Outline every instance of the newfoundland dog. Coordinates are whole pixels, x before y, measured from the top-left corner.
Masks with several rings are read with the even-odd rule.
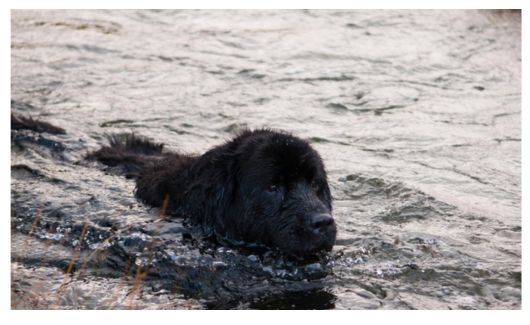
[[[244,131],[233,139],[198,156],[184,155],[163,150],[163,144],[154,143],[144,138],[129,134],[111,136],[109,145],[89,154],[89,158],[96,159],[107,165],[119,168],[128,176],[136,179],[136,196],[151,206],[163,207],[172,215],[189,218],[220,241],[235,244],[256,244],[279,249],[290,256],[305,257],[324,250],[331,250],[336,238],[336,226],[331,214],[332,208],[330,191],[323,163],[319,155],[307,142],[287,133],[264,129],[252,131]]]

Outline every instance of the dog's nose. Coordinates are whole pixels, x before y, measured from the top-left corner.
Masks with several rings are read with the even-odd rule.
[[[311,215],[310,224],[311,229],[317,231],[321,231],[326,229],[332,225],[334,224],[334,220],[331,216],[330,214],[324,213],[319,213],[321,214],[316,214],[312,216]]]

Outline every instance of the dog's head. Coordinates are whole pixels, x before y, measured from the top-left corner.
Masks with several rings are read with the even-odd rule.
[[[226,205],[224,220],[224,232],[234,239],[250,243],[256,243],[278,248],[287,254],[303,257],[324,250],[330,251],[335,243],[336,227],[332,214],[331,196],[323,163],[317,152],[306,142],[288,134],[262,130],[243,134],[233,145],[233,157],[236,162],[233,177],[232,197],[223,199],[232,201]]]

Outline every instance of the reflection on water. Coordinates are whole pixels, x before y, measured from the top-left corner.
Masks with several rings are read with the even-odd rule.
[[[521,75],[520,12],[511,11],[128,11],[12,11],[12,112],[41,118],[65,129],[67,133],[54,135],[21,131],[12,133],[12,308],[143,308],[392,309],[411,308],[508,309],[521,308],[520,124]],[[83,156],[103,143],[105,133],[133,131],[165,143],[171,149],[196,154],[222,142],[244,128],[270,127],[284,129],[310,141],[324,158],[329,174],[339,232],[335,250],[320,260],[301,263],[270,252],[253,252],[219,246],[179,220],[160,220],[159,212],[141,205],[133,196],[134,183],[84,161]]]

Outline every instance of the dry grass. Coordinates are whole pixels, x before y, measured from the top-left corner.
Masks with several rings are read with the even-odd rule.
[[[22,254],[20,255],[18,259],[15,260],[15,262],[20,262],[22,256],[26,256],[30,238],[36,227],[41,217],[42,209],[43,208],[38,208],[35,213],[35,217],[33,221],[25,241],[24,242],[22,250]],[[11,289],[12,293],[11,306],[12,309],[16,309],[18,303],[15,299],[16,295],[14,281],[15,283],[15,275],[12,269],[11,274]]]
[[[61,309],[61,301],[68,285],[75,278],[80,280],[84,276],[88,269],[90,261],[104,253],[104,249],[100,248],[96,248],[89,256],[84,259],[80,259],[82,245],[88,230],[89,222],[85,220],[76,246],[73,251],[68,265],[64,273],[63,279],[55,294],[53,304],[46,303],[48,296],[39,293],[44,286],[46,281],[43,279],[31,287],[31,291],[22,296],[16,293],[15,279],[17,275],[12,266],[18,264],[27,254],[30,240],[41,218],[42,208],[36,210],[30,230],[26,236],[21,253],[12,265],[11,280],[12,297],[11,304],[11,309],[19,309],[20,302],[24,300],[23,308],[50,309]],[[145,266],[139,265],[131,284],[131,288],[126,295],[126,308],[131,309],[136,309],[139,307],[134,303],[142,287],[143,281],[152,269],[150,265]],[[120,305],[119,302],[123,291],[129,284],[133,265],[133,261],[129,258],[125,269],[119,283],[113,292],[110,300],[111,302],[108,307],[112,308]],[[157,222],[157,226],[151,240],[147,245],[148,261],[152,261],[158,240],[157,238],[161,231],[162,221],[164,221],[170,197],[166,195],[161,208]],[[45,241],[44,257],[48,251],[50,247],[54,242],[49,239]],[[102,240],[103,244],[108,243],[118,235],[114,234]],[[64,245],[67,236],[66,229],[64,235],[58,244]],[[43,257],[37,267],[41,267],[45,265],[45,258]],[[82,264],[78,270],[74,270],[75,265],[81,260]]]
[[[160,233],[161,227],[161,223],[165,218],[165,213],[167,209],[169,200],[169,195],[166,194],[163,201],[163,204],[160,210],[159,219],[155,233],[148,245],[148,261],[152,261],[154,253],[154,249],[157,241],[157,237]],[[139,288],[143,280],[148,274],[150,270],[149,264],[143,271],[140,265],[137,270],[136,275],[133,282],[131,294],[130,293],[129,298],[128,309],[136,309],[133,303],[136,296]]]

